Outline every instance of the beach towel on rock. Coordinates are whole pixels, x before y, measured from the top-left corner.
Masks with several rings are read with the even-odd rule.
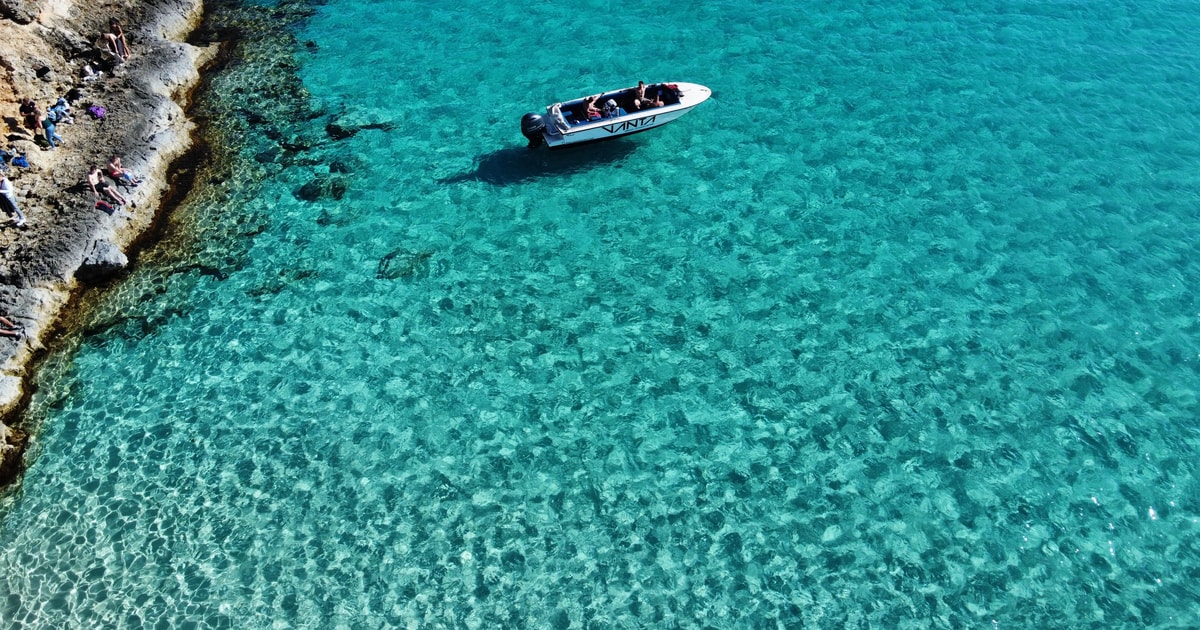
[[[97,119],[104,119],[106,116],[106,110],[103,106],[97,105],[90,105],[87,110],[90,115]]]

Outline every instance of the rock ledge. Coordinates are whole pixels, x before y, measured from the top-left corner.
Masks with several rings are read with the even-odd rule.
[[[0,0],[0,118],[7,134],[3,145],[27,154],[30,168],[9,167],[8,174],[27,222],[19,229],[0,216],[0,312],[25,330],[22,338],[0,337],[0,418],[11,423],[23,404],[29,368],[78,283],[97,282],[123,270],[128,263],[125,252],[153,223],[167,192],[169,168],[190,147],[193,125],[183,113],[191,91],[199,82],[201,68],[215,57],[216,47],[202,48],[183,43],[184,37],[200,24],[201,0],[120,0],[102,5],[79,5],[70,0]],[[137,188],[117,190],[130,201],[109,214],[97,208],[86,178],[90,165],[104,166],[113,153],[121,156],[125,166],[145,179]],[[65,144],[54,151],[46,150],[23,124],[18,112],[22,98],[32,98],[44,109],[62,95],[71,103],[75,123],[57,125]],[[18,475],[25,439],[24,432],[0,422],[0,484]],[[114,17],[122,24],[133,56],[122,65],[95,44]],[[86,108],[95,103],[107,110],[103,120],[88,116]],[[83,80],[85,64],[102,71],[99,80]]]

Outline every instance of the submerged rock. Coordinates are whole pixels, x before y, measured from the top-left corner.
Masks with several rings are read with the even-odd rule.
[[[283,152],[278,146],[272,146],[255,154],[254,158],[256,162],[263,164],[279,164],[282,160]]]
[[[345,126],[337,122],[332,122],[326,125],[326,132],[329,137],[334,140],[340,140],[349,138],[354,136],[359,130],[357,127],[351,127]]]
[[[343,118],[339,118],[328,123],[325,129],[327,136],[331,139],[336,141],[350,138],[354,136],[359,132],[363,130],[372,130],[391,131],[395,129],[395,123],[392,121],[382,121],[352,122]]]
[[[331,197],[336,200],[341,200],[348,188],[348,184],[345,178],[339,177],[331,179],[329,183],[329,192]]]
[[[327,198],[338,200],[342,199],[349,186],[347,178],[340,176],[318,176],[309,181],[293,193],[299,199],[312,202]]]
[[[317,201],[323,196],[324,190],[324,184],[322,179],[313,179],[308,182],[299,188],[294,194],[297,198],[306,201]]]
[[[377,269],[377,279],[394,279],[414,277],[428,273],[429,266],[428,261],[432,256],[432,252],[424,251],[412,251],[402,248],[398,248],[384,256],[379,262]]]

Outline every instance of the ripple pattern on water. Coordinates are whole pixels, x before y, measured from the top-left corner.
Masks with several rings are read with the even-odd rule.
[[[296,29],[251,43],[215,86],[218,131],[249,129],[247,107],[228,105],[230,95],[254,93],[265,128],[180,216],[200,237],[162,253],[93,311],[92,333],[46,370],[34,412],[45,419],[22,491],[5,497],[0,543],[0,617],[22,627],[923,627],[1087,625],[1186,627],[1196,618],[1198,329],[1196,175],[1195,9],[1167,2],[1120,7],[1033,3],[952,7],[919,2],[887,7],[717,4],[672,7],[669,31],[646,8],[587,2],[584,10],[623,19],[579,20],[563,5],[443,8],[408,2],[242,7],[252,25],[265,14]],[[695,80],[715,88],[713,100],[669,127],[585,152],[551,156],[521,150],[515,124],[523,111],[633,78]],[[334,172],[348,189],[305,201],[301,189]],[[660,41],[677,55],[618,46]],[[358,132],[338,141],[325,132],[331,121]]]

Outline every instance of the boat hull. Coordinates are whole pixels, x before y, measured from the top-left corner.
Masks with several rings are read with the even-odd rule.
[[[674,83],[678,96],[677,103],[631,112],[622,109],[620,115],[572,124],[554,124],[555,108],[577,107],[582,99],[552,106],[546,109],[549,122],[542,133],[546,145],[552,150],[598,142],[628,136],[662,126],[682,117],[711,96],[711,90],[705,86],[689,83]],[[635,88],[628,88],[600,95],[600,103],[609,98],[620,98],[629,94]]]
[[[566,147],[591,143],[628,136],[662,126],[677,119],[692,110],[694,106],[668,112],[658,113],[649,112],[643,116],[628,116],[585,125],[566,133],[553,134],[548,130],[544,133],[547,146],[552,150]]]

